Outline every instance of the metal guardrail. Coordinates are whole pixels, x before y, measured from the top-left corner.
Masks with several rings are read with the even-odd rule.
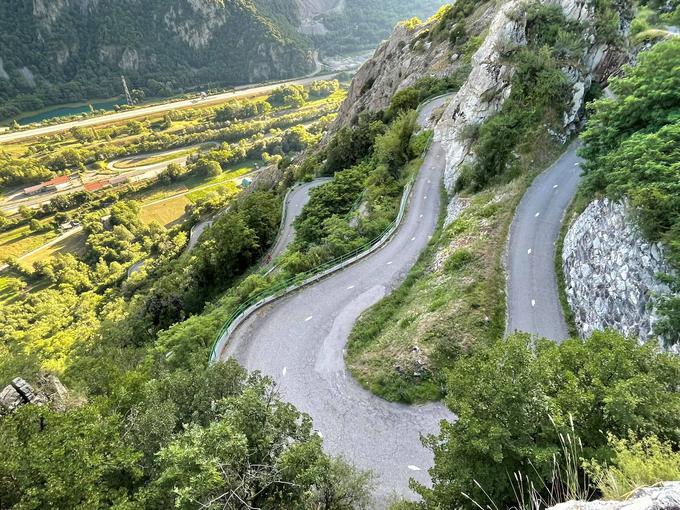
[[[371,254],[387,242],[396,231],[401,223],[407,207],[413,184],[413,179],[405,187],[397,217],[379,236],[350,252],[318,266],[311,270],[297,275],[281,282],[261,292],[243,303],[234,311],[218,334],[212,349],[210,359],[211,363],[218,361],[220,355],[226,346],[231,335],[249,316],[262,307],[294,291],[318,281],[329,275],[338,271]]]
[[[415,178],[414,176],[405,187],[397,217],[379,236],[353,251],[322,264],[311,270],[297,275],[279,283],[257,294],[240,305],[227,320],[218,334],[211,350],[210,359],[211,364],[218,361],[232,334],[247,318],[260,308],[305,286],[312,284],[331,274],[336,272],[373,253],[388,241],[395,233],[402,221],[408,204]],[[417,112],[434,100],[451,94],[447,93],[436,96],[427,100],[417,108]],[[430,137],[427,150],[432,142],[432,137]]]

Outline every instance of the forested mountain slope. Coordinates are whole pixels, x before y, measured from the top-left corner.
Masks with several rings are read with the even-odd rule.
[[[292,26],[297,20],[297,10],[291,1],[255,2],[248,0],[197,0],[100,2],[96,0],[71,0],[22,2],[13,0],[0,5],[0,115],[6,117],[22,111],[40,108],[44,105],[121,94],[120,74],[125,74],[132,87],[145,89],[149,95],[166,95],[192,85],[218,81],[225,84],[245,83],[302,74],[313,69],[313,60],[308,48],[297,36]]]
[[[364,5],[354,0],[126,0],[115,2],[92,0],[35,0],[31,1],[9,0],[0,4],[0,119],[53,104],[119,95],[122,91],[119,75],[124,74],[132,87],[143,90],[147,96],[165,96],[195,87],[250,83],[301,75],[314,69],[312,50],[316,44],[332,48],[342,39],[344,48],[354,49],[362,44],[376,44],[402,16],[431,15],[442,2],[438,0],[385,0]],[[318,36],[309,35],[309,26],[317,27]]]

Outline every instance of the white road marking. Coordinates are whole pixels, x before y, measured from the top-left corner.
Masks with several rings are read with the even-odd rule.
[[[421,468],[417,467],[419,466],[411,465],[407,465],[408,469],[414,471],[421,471]]]
[[[305,322],[310,321],[313,317],[314,316],[310,316],[306,318],[305,321]]]
[[[287,371],[287,367],[284,367],[282,370],[282,375],[285,376],[286,376]]]
[[[539,217],[540,216],[540,212],[537,212],[535,215],[535,217]]]
[[[531,303],[532,307],[535,307],[536,303],[536,301],[532,299]]]
[[[528,254],[531,255],[532,251],[532,249],[528,249]]]

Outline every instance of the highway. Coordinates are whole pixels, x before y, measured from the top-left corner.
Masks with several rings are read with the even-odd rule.
[[[319,76],[308,77],[271,84],[242,88],[229,92],[209,96],[204,99],[190,99],[137,108],[130,110],[74,121],[21,131],[0,134],[0,144],[16,142],[40,136],[49,135],[69,130],[75,127],[88,127],[133,119],[134,118],[164,113],[168,111],[199,106],[203,106],[249,96],[260,95],[270,92],[282,85],[307,85],[318,80],[326,80],[334,78],[337,73],[332,73]]]
[[[576,154],[577,146],[576,142],[547,170],[537,177],[525,194],[516,211],[511,228],[506,255],[508,316],[507,321],[507,334],[522,331],[559,342],[569,337],[568,329],[559,298],[555,268],[556,245],[565,213],[576,193],[580,178],[580,159]]]
[[[414,185],[410,203],[401,225],[392,239],[380,249],[351,266],[263,308],[249,318],[233,334],[220,359],[235,357],[247,370],[258,370],[272,377],[278,385],[283,398],[311,416],[328,452],[344,456],[360,468],[372,470],[377,475],[374,507],[386,507],[390,495],[414,498],[407,484],[411,477],[425,484],[431,483],[427,471],[433,463],[432,452],[421,445],[421,434],[438,433],[440,420],[454,418],[442,403],[412,406],[387,402],[363,389],[349,374],[344,364],[344,347],[350,332],[359,315],[399,285],[427,245],[436,228],[440,211],[440,194],[445,163],[445,150],[436,142],[430,148]],[[443,98],[428,105],[421,111],[420,122],[431,115],[432,110],[449,98]]]

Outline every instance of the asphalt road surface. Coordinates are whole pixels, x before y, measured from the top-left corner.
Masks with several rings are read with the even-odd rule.
[[[420,435],[438,432],[440,420],[454,418],[441,403],[411,406],[386,402],[360,387],[347,371],[344,361],[344,348],[349,334],[359,315],[399,285],[427,245],[436,227],[440,211],[440,193],[445,162],[445,150],[436,142],[429,150],[414,186],[409,207],[400,227],[392,239],[380,249],[353,265],[261,309],[247,320],[233,335],[221,358],[235,357],[247,370],[259,370],[273,378],[279,386],[282,397],[313,417],[315,427],[323,437],[327,452],[341,455],[360,468],[372,470],[376,475],[375,507],[386,506],[390,495],[414,497],[407,485],[410,477],[426,484],[430,483],[427,471],[433,463],[432,453],[421,445]],[[440,99],[422,110],[421,119],[428,117],[433,109],[446,100]]]
[[[537,177],[522,199],[515,214],[509,237],[506,266],[508,275],[507,292],[508,311],[507,334],[517,331],[526,332],[559,342],[569,337],[568,329],[559,299],[555,262],[556,246],[565,212],[576,193],[580,177],[580,159],[576,154],[577,145],[573,144],[553,166]]]
[[[213,95],[201,100],[194,99],[178,101],[134,109],[127,111],[94,117],[80,120],[15,132],[0,134],[0,144],[14,142],[39,136],[50,135],[71,129],[75,127],[87,127],[132,119],[184,108],[203,106],[232,99],[268,93],[281,86],[293,84],[300,85],[307,85],[315,81],[334,78],[337,73],[310,77],[259,86],[240,89],[230,92]]]
[[[294,221],[300,214],[310,198],[310,191],[330,181],[330,178],[321,178],[302,184],[292,190],[288,195],[285,206],[285,215],[283,224],[275,245],[270,252],[268,259],[274,260],[283,253],[294,239],[295,234]]]

